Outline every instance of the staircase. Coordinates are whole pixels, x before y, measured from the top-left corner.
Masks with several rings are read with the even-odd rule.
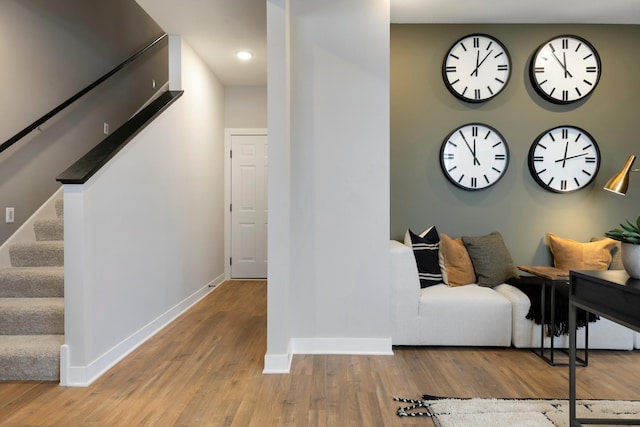
[[[0,269],[0,380],[19,380],[60,381],[60,348],[64,341],[64,335],[63,208],[62,199],[55,201],[56,218],[38,220],[34,222],[36,241],[28,243],[14,243],[9,248],[11,267]]]

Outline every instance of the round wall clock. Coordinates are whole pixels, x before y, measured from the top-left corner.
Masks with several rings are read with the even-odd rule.
[[[445,56],[442,69],[445,85],[453,95],[467,102],[477,103],[486,101],[497,95],[506,85],[509,79],[511,71],[511,62],[509,54],[506,48],[497,38],[484,34],[473,34],[466,36],[454,43]]]
[[[572,126],[560,126],[546,131],[539,135],[530,148],[528,158],[529,168],[532,176],[539,185],[552,192],[563,193],[579,190],[587,186],[596,178],[600,165],[600,152],[597,143],[589,133],[582,129]]]
[[[446,137],[441,147],[440,156],[441,167],[445,176],[455,185],[465,190],[478,190],[492,186],[505,174],[509,161],[509,149],[506,141],[500,133],[492,127],[485,124],[471,123],[457,128]]]
[[[530,76],[533,87],[544,99],[557,104],[568,104],[582,99],[593,92],[599,81],[601,73],[601,62],[597,51],[589,42],[582,38],[570,35],[561,35],[542,44],[533,55],[530,65]]]

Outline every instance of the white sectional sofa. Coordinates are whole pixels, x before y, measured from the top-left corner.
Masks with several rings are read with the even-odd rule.
[[[531,304],[528,297],[517,288],[508,284],[502,284],[492,287],[482,287],[475,284],[455,287],[439,284],[421,289],[415,257],[411,248],[400,242],[391,239],[390,244],[391,268],[391,312],[393,345],[456,346],[514,346],[520,348],[534,348],[540,346],[541,326],[526,318]],[[629,329],[604,319],[589,324],[589,349],[615,349],[628,350],[633,349],[637,334]],[[558,348],[568,348],[568,336],[555,337],[554,345]],[[578,332],[578,346],[584,346],[584,328]],[[549,346],[549,338],[545,338],[545,344]]]

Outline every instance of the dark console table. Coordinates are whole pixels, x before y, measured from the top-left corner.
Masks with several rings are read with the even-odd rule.
[[[640,332],[640,280],[630,278],[624,270],[605,270],[603,271],[570,271],[569,312],[570,353],[569,362],[569,395],[570,427],[579,426],[584,424],[631,425],[640,425],[640,420],[616,419],[576,419],[576,310],[580,308],[606,318]]]

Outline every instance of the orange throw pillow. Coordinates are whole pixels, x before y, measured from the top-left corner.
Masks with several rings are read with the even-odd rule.
[[[547,238],[549,246],[554,258],[554,264],[556,268],[564,270],[604,270],[608,269],[612,259],[611,251],[617,244],[615,240],[608,238],[598,241],[583,243],[574,240],[562,238],[552,233],[548,233]]]
[[[444,283],[452,287],[465,285],[475,283],[476,279],[475,273],[471,259],[465,246],[461,238],[451,239],[447,234],[440,233],[439,262],[441,269]]]

